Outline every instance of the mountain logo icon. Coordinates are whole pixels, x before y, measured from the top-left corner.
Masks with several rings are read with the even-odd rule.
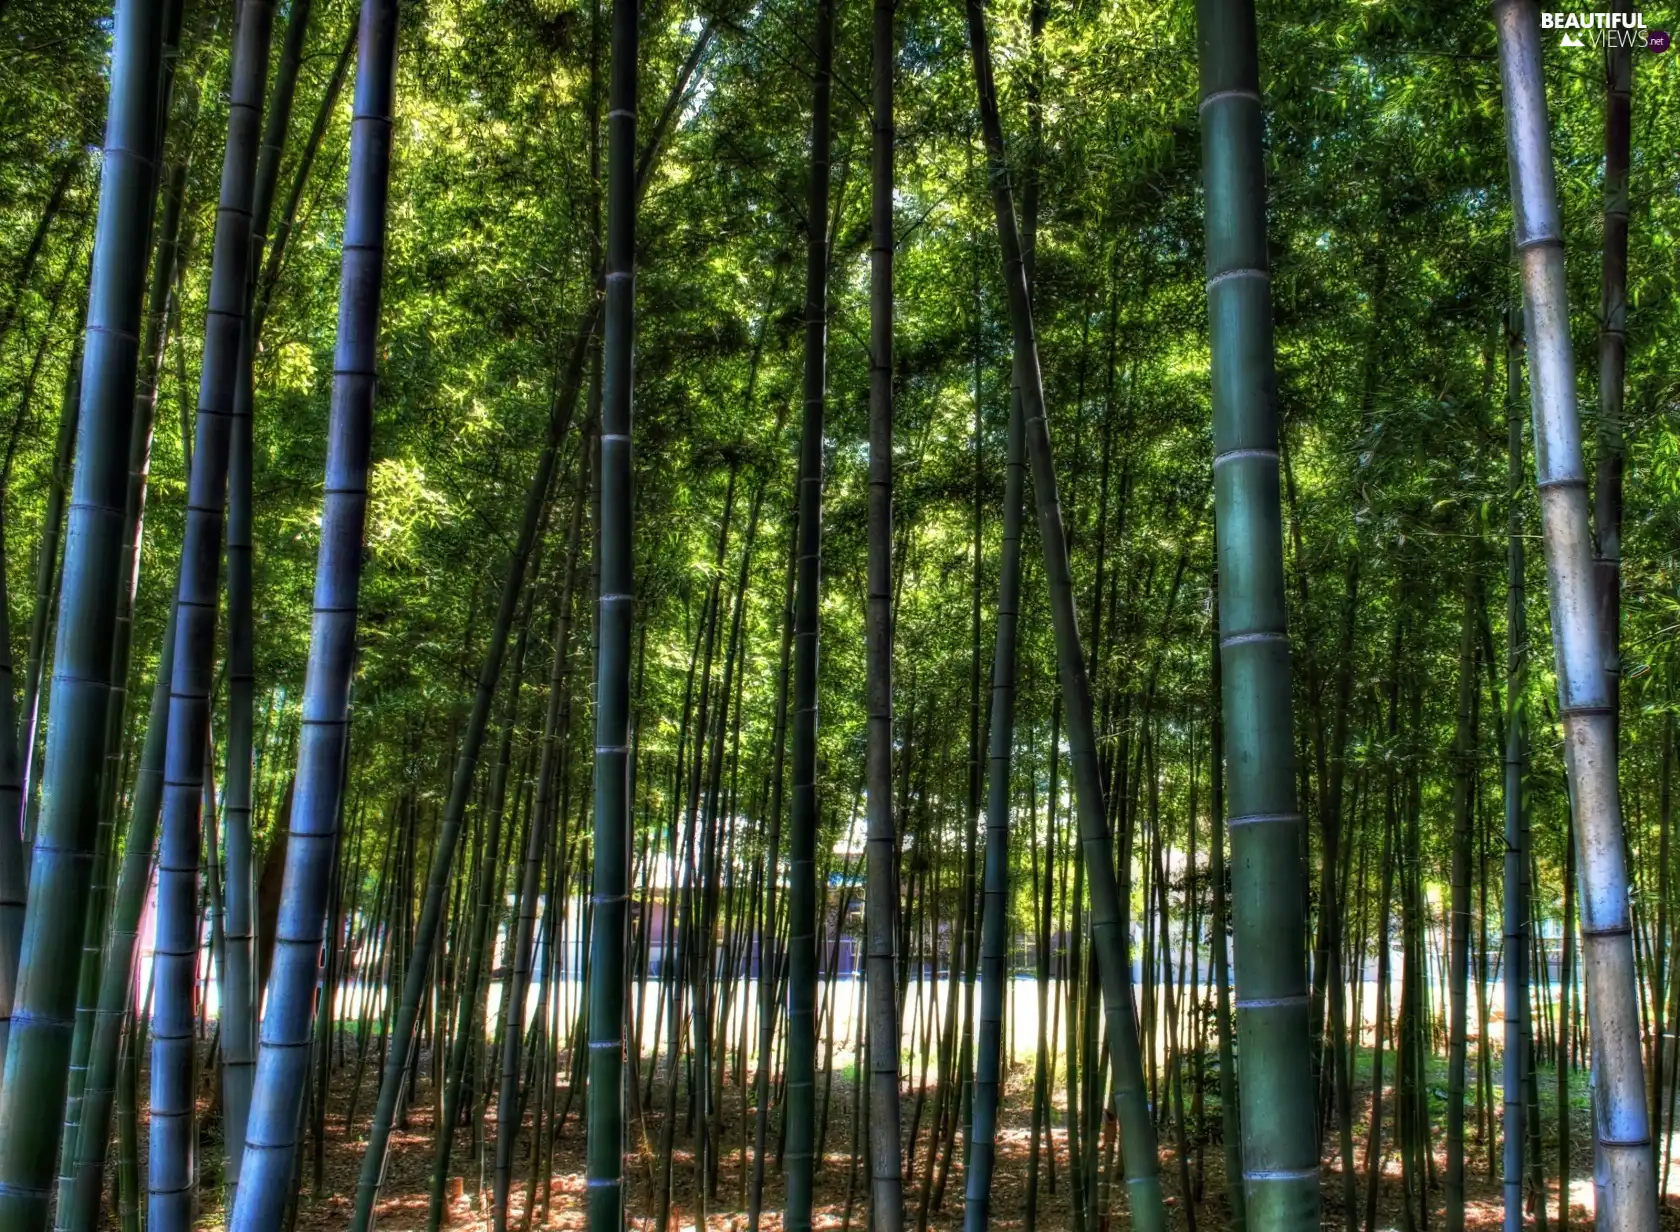
[[[1567,32],[1562,40],[1562,46],[1569,47],[1581,47],[1585,45],[1579,37]]]

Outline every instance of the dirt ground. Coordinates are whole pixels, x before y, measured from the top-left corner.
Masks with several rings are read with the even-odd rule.
[[[342,1070],[330,1101],[322,1194],[316,1195],[306,1154],[296,1227],[318,1232],[346,1228],[378,1076],[372,1063],[365,1070],[353,1134],[343,1132],[353,1064]],[[816,1227],[837,1232],[864,1229],[867,1180],[865,1161],[852,1159],[854,1094],[847,1073],[836,1072],[825,1151],[817,1177]],[[405,1125],[395,1133],[377,1223],[382,1230],[405,1232],[426,1228],[428,1175],[432,1158],[431,1089],[424,1080]],[[560,1133],[545,1211],[539,1191],[534,1219],[526,1220],[529,1135],[519,1141],[509,1228],[583,1229],[583,1130],[575,1106]],[[1163,1124],[1161,1163],[1171,1226],[1176,1230],[1225,1228],[1229,1223],[1222,1150],[1215,1124],[1205,1140],[1190,1143],[1193,1203],[1185,1201],[1171,1127]],[[1008,1076],[994,1183],[993,1227],[1022,1228],[1029,1153],[1031,1068],[1017,1063]],[[741,1150],[740,1092],[731,1084],[724,1089],[724,1143],[716,1196],[708,1201],[707,1232],[745,1232],[747,1225]],[[632,1140],[642,1145],[628,1160],[630,1223],[640,1232],[653,1232],[655,1145],[659,1139],[659,1121],[651,1109],[644,1126],[632,1118]],[[1474,1112],[1468,1119],[1467,1227],[1493,1230],[1501,1224],[1501,1192],[1496,1173],[1490,1176],[1487,1145],[1477,1140]],[[448,1229],[489,1229],[490,1160],[470,1162],[471,1182],[451,1181]],[[1066,1176],[1066,1138],[1057,1126],[1054,1187],[1041,1161],[1040,1207],[1032,1232],[1060,1232],[1074,1228]],[[1577,1106],[1571,1119],[1574,1144],[1569,1227],[1591,1229],[1591,1152],[1587,1111]],[[928,1229],[955,1232],[962,1223],[964,1181],[960,1135],[942,1200],[928,1212]],[[694,1229],[693,1162],[681,1133],[673,1161],[672,1227]],[[1383,1167],[1376,1228],[1403,1232],[1399,1162],[1390,1156]],[[1323,1211],[1325,1227],[1345,1228],[1335,1133],[1331,1133],[1324,1162]],[[922,1121],[915,1183],[905,1189],[910,1226],[916,1227],[933,1100],[930,1096]],[[767,1167],[762,1228],[780,1232],[781,1180],[773,1157]],[[1444,1136],[1436,1126],[1436,1183],[1430,1191],[1429,1227],[1444,1228]],[[1547,1118],[1548,1232],[1557,1232],[1555,1137]],[[1356,1159],[1364,1160],[1370,1092],[1362,1085],[1356,1096]],[[1110,1219],[1090,1232],[1106,1232],[1130,1224],[1120,1186],[1116,1185]],[[1663,1227],[1680,1230],[1680,1201],[1664,1201]],[[219,1227],[221,1211],[206,1208],[201,1227]],[[466,1133],[456,1134],[456,1171],[461,1171]],[[219,1158],[219,1144],[206,1137],[203,1158]],[[1388,1091],[1385,1133],[1392,1134],[1392,1090]],[[907,1125],[914,1099],[906,1100]]]

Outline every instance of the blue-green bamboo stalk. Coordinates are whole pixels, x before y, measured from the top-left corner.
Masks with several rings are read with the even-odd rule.
[[[116,6],[103,178],[90,287],[79,418],[83,447],[74,472],[55,654],[54,709],[43,768],[44,806],[34,849],[12,1020],[0,1106],[0,1226],[31,1231],[45,1226],[67,1081],[82,929],[90,887],[89,866],[100,812],[106,725],[112,693],[112,646],[120,600],[120,568],[145,275],[157,172],[164,5],[154,0],[122,0]]]
[[[399,4],[394,0],[363,0],[353,118],[323,516],[297,766],[281,902],[238,1191],[228,1224],[230,1232],[266,1232],[279,1226],[294,1184],[313,1021],[312,1005],[338,843],[368,493],[392,141]]]
[[[259,335],[253,309],[256,278],[262,262],[282,154],[312,10],[311,0],[293,0],[272,99],[267,110],[253,189],[250,231],[252,248],[247,271],[246,324],[239,343],[228,459],[227,584],[227,740],[223,803],[225,925],[220,1034],[222,1058],[224,1181],[232,1198],[237,1192],[255,1067],[259,992],[254,986],[255,944],[252,909],[255,890],[252,866],[252,770],[255,679],[252,512],[254,391],[252,366]]]
[[[625,986],[631,822],[629,738],[633,565],[632,457],[635,221],[637,204],[636,147],[639,5],[633,0],[613,0],[609,96],[606,277],[598,483],[600,504],[596,558],[600,571],[598,595],[592,897],[593,919],[590,933],[586,1155],[587,1213],[590,1232],[619,1232],[626,1225],[623,1166]]]
[[[186,160],[179,156],[166,184],[159,169],[153,189],[163,188],[163,217],[146,301],[145,322],[129,447],[129,468],[117,622],[112,647],[112,696],[108,711],[101,806],[91,895],[84,932],[68,1096],[60,1154],[56,1226],[63,1229],[70,1212],[84,1091],[95,1032],[106,931],[106,907],[111,891],[112,859],[120,807],[135,599],[138,584],[159,372],[171,320],[172,293],[179,260],[179,236],[184,174],[177,175]],[[180,56],[184,0],[165,0],[164,39],[160,77],[159,154],[164,150]],[[191,125],[178,144],[190,153]],[[195,115],[198,93],[195,89],[187,116]]]
[[[76,1148],[73,1181],[67,1200],[68,1210],[59,1214],[58,1225],[79,1232],[91,1232],[97,1226],[124,1025],[130,1009],[139,923],[150,886],[156,829],[161,805],[174,644],[175,611],[172,605],[166,624],[135,785],[123,857],[100,973],[99,994]]]
[[[198,872],[210,700],[215,667],[215,633],[237,363],[247,316],[246,290],[250,263],[250,223],[260,120],[267,75],[274,0],[245,0],[236,24],[227,136],[222,171],[186,517],[177,587],[176,646],[173,667],[159,858],[148,1166],[148,1227],[154,1232],[185,1232],[193,1225],[196,1183],[196,1126],[193,1075],[199,904]]]

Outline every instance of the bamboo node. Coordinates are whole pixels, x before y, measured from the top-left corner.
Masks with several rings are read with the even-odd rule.
[[[1228,99],[1253,101],[1257,104],[1261,102],[1261,97],[1258,91],[1245,88],[1232,88],[1216,91],[1207,95],[1200,100],[1198,108],[1199,113],[1214,103]]]
[[[1246,1010],[1280,1008],[1290,1008],[1307,1005],[1308,999],[1305,993],[1280,997],[1236,998],[1235,1005],[1240,1010]],[[1244,1174],[1250,1176],[1254,1174]]]
[[[1221,639],[1220,644],[1221,651],[1248,644],[1273,643],[1288,643],[1288,634],[1281,631],[1254,631],[1227,636]]]
[[[1227,826],[1233,828],[1256,824],[1280,823],[1299,824],[1302,820],[1302,815],[1297,812],[1288,812],[1284,813],[1260,813],[1236,815],[1227,818]]]
[[[1270,282],[1270,271],[1260,267],[1238,267],[1207,277],[1205,284],[1205,289],[1210,292],[1217,285],[1226,281],[1241,278],[1252,278]]]

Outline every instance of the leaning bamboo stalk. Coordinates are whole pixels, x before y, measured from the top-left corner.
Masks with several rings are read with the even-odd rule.
[[[1063,526],[1029,294],[1017,227],[993,76],[983,0],[967,0],[967,22],[1011,320],[1015,343],[1014,376],[1021,391],[1024,425],[1053,623],[1061,690],[1065,705],[1083,864],[1089,884],[1092,943],[1099,969],[1118,1114],[1126,1143],[1125,1166],[1134,1226],[1142,1232],[1157,1232],[1167,1222],[1156,1156],[1154,1124],[1146,1101],[1127,956],[1126,905],[1120,893],[1097,753],[1090,686],[1078,628],[1067,540]]]
[[[1581,946],[1594,1057],[1598,1073],[1595,1125],[1600,1161],[1601,1227],[1613,1232],[1653,1232],[1658,1222],[1638,1009],[1617,767],[1615,712],[1604,669],[1603,628],[1594,585],[1586,475],[1575,398],[1562,240],[1541,61],[1538,8],[1533,0],[1498,0],[1495,13],[1505,107],[1516,242],[1529,332],[1530,382],[1536,466],[1559,696],[1580,874]]]
[[[5,713],[0,718],[7,726],[0,734],[0,774],[0,882],[0,1049],[4,1049],[9,1033],[26,909],[29,857],[23,838],[24,810],[32,794],[28,785],[40,702],[40,681],[62,531],[70,485],[79,418],[82,342],[78,336],[66,374],[52,471],[40,545],[29,630],[21,729],[15,746],[12,741],[12,692],[9,679],[4,689]],[[4,654],[10,667],[11,648],[8,611]],[[113,684],[120,682],[113,664]]]
[[[8,337],[25,299],[24,293],[31,284],[34,268],[46,245],[50,233],[63,208],[66,197],[83,167],[85,155],[78,140],[60,165],[27,247],[14,270],[8,271],[7,278],[13,292],[4,310],[0,312],[0,342]]]
[[[198,866],[224,522],[238,355],[247,321],[246,287],[250,266],[250,219],[274,9],[273,0],[244,0],[236,27],[227,134],[217,218],[185,526],[177,585],[176,640],[160,834],[155,1008],[153,1028],[148,1167],[148,1226],[160,1232],[189,1228],[193,1219],[196,1143],[192,1026],[193,986],[197,955]]]
[[[359,21],[353,20],[348,23],[346,35],[324,89],[310,130],[302,148],[279,222],[274,229],[257,283],[252,314],[253,335],[260,337],[275,287],[280,275],[289,239],[293,231],[312,169],[333,114],[359,35]]]
[[[562,585],[555,608],[552,657],[542,741],[541,760],[530,826],[527,831],[520,883],[517,925],[510,933],[507,962],[510,973],[506,1005],[507,1025],[502,1038],[491,1225],[499,1232],[505,1228],[512,1173],[513,1152],[521,1118],[519,1078],[520,1051],[525,1029],[525,1008],[532,970],[533,948],[545,851],[551,846],[556,816],[565,822],[564,802],[557,808],[553,797],[561,777],[570,716],[570,650],[572,615],[584,503],[587,497],[589,452],[586,446],[579,451],[568,527]]]
[[[519,715],[519,699],[531,617],[531,595],[528,591],[503,715],[501,743],[489,786],[488,836],[480,836],[481,854],[478,859],[477,897],[467,934],[466,968],[459,980],[453,1045],[442,1091],[438,1122],[434,1130],[435,1150],[429,1197],[428,1227],[434,1232],[441,1226],[453,1141],[468,1061],[474,1047],[483,1039],[477,1016],[482,1004],[482,974],[486,953],[494,939],[490,931],[491,908],[502,880],[503,847],[500,839],[505,811],[506,782],[511,760],[513,736]]]
[[[504,576],[489,644],[479,672],[472,708],[455,762],[451,788],[428,871],[420,918],[413,937],[413,953],[405,968],[401,996],[382,1074],[378,1102],[358,1183],[353,1225],[360,1232],[372,1226],[374,1203],[384,1180],[385,1158],[415,1051],[415,1033],[430,977],[432,958],[443,924],[454,853],[465,816],[514,619],[555,468],[559,445],[568,432],[580,391],[587,338],[595,317],[593,301],[583,316],[567,368],[551,409],[547,439],[526,493],[517,538]]]

